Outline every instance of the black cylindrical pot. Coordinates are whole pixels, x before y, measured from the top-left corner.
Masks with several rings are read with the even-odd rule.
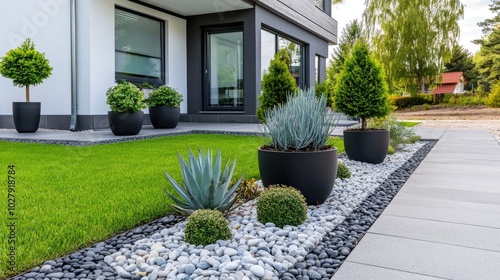
[[[180,107],[173,107],[160,106],[156,107],[149,107],[149,116],[152,124],[154,128],[175,128],[179,122],[180,116]]]
[[[108,119],[110,128],[114,135],[120,136],[133,135],[137,135],[141,131],[143,123],[143,111],[138,112],[128,113],[121,113],[110,111],[108,111]]]
[[[343,134],[344,136],[344,141],[345,151],[349,159],[364,162],[376,164],[382,163],[385,160],[390,142],[390,130],[344,130]]]
[[[306,200],[309,205],[315,205],[323,203],[330,195],[336,179],[338,159],[337,149],[333,149],[321,151],[305,152],[286,152],[258,149],[258,159],[261,178],[264,186],[279,184],[290,186],[296,188],[305,196]]]
[[[40,102],[13,102],[13,117],[16,130],[20,133],[32,133],[38,130],[40,120],[41,104]]]

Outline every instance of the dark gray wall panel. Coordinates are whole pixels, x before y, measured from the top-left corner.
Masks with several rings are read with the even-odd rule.
[[[274,13],[279,15],[284,18],[286,18],[292,22],[317,35],[327,41],[333,43],[337,43],[337,21],[331,17],[331,0],[327,0],[325,4],[327,7],[324,11],[316,7],[313,0],[254,0],[255,3],[268,9]]]
[[[256,37],[254,9],[206,15],[187,17],[187,49],[188,75],[188,114],[199,114],[203,109],[203,93],[204,61],[204,28],[228,25],[243,24],[243,39],[244,43],[243,47],[244,55],[244,112],[248,115],[255,115],[256,107],[256,73],[257,63],[255,59],[256,52],[255,41]]]

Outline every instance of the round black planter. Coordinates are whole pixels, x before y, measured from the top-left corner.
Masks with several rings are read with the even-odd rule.
[[[348,157],[352,160],[376,164],[382,163],[384,160],[387,154],[390,141],[390,130],[344,130],[343,134],[344,136],[344,141],[345,151]]]
[[[258,154],[259,169],[262,181],[265,187],[276,184],[281,184],[293,187],[301,191],[309,205],[315,205],[323,203],[330,195],[335,182],[337,172],[338,156],[337,149],[309,152],[284,152],[259,149]]]
[[[32,133],[37,131],[39,126],[40,119],[41,103],[39,102],[12,102],[13,110],[13,117],[16,130],[20,133]]]
[[[180,116],[180,107],[173,107],[160,106],[156,107],[149,107],[149,116],[152,124],[154,128],[175,128],[179,122]]]
[[[108,111],[108,119],[110,128],[114,135],[120,136],[133,135],[137,135],[141,131],[143,123],[143,111],[131,113],[121,113],[110,111]]]

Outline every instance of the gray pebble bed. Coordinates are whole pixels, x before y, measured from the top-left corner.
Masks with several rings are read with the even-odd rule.
[[[14,279],[134,279],[141,280],[152,279],[330,279],[343,261],[431,149],[436,142],[423,142],[407,145],[404,151],[387,157],[384,163],[376,165],[352,161],[343,156],[339,158],[351,169],[352,177],[344,180],[338,179],[329,199],[322,205],[308,207],[308,219],[304,224],[297,226],[286,226],[280,229],[271,223],[261,224],[256,219],[255,201],[251,201],[237,207],[228,214],[233,237],[229,240],[206,246],[194,246],[184,242],[185,220],[175,216],[169,216],[56,260],[49,261]]]

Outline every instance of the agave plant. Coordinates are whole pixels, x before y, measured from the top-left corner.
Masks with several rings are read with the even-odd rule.
[[[198,156],[195,156],[190,149],[187,161],[186,162],[179,153],[179,157],[184,185],[180,184],[172,178],[169,174],[165,172],[166,177],[170,182],[181,199],[178,198],[166,190],[165,193],[175,202],[171,206],[174,211],[182,215],[189,215],[199,209],[212,209],[224,212],[228,210],[232,207],[236,200],[235,192],[238,188],[243,178],[243,175],[232,187],[231,184],[232,175],[236,164],[236,158],[230,166],[229,160],[223,171],[221,162],[222,155],[219,149],[214,164],[211,149],[205,153],[202,149],[198,148]]]

